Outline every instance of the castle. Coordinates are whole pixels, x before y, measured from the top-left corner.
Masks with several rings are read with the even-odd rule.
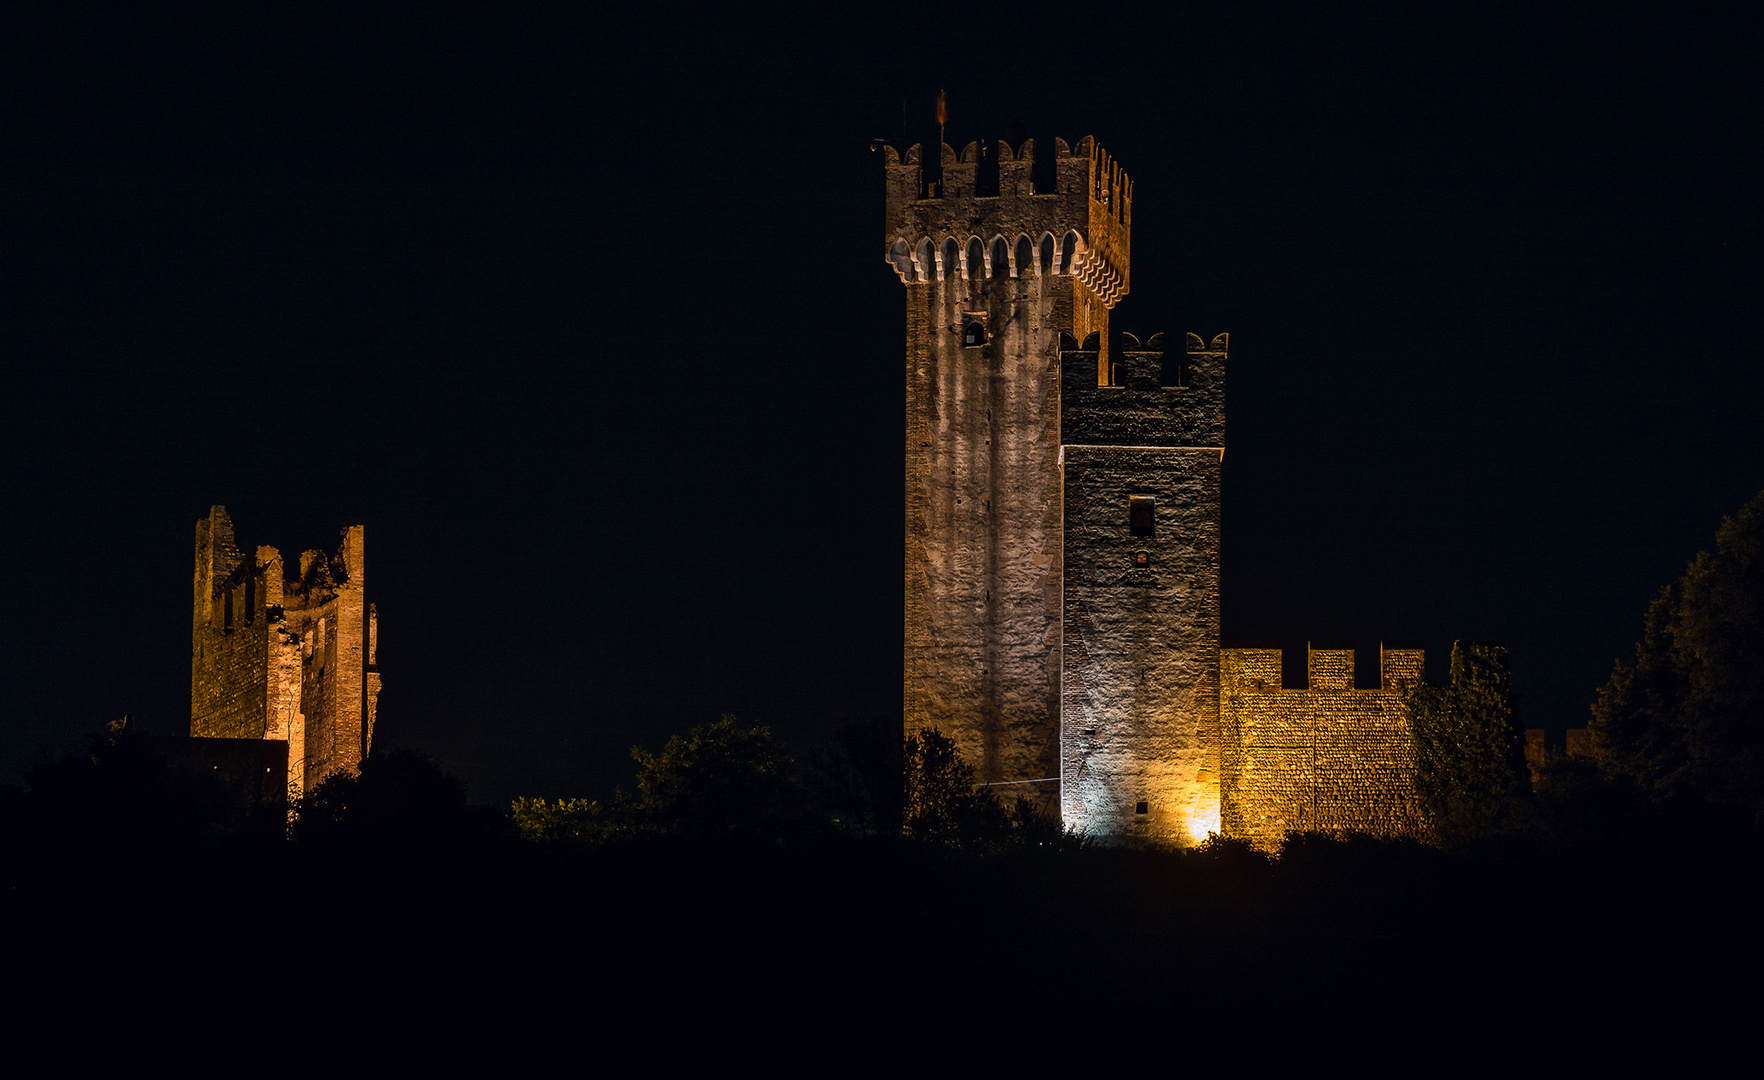
[[[249,559],[236,548],[233,524],[224,506],[215,506],[196,524],[191,673],[191,737],[280,741],[286,744],[288,789],[295,797],[335,773],[354,773],[370,749],[380,680],[376,662],[377,612],[365,599],[364,529],[358,525],[344,529],[338,553],[304,552],[296,567],[286,567],[276,547],[260,546]]]
[[[999,143],[982,171],[981,146],[940,147],[938,175],[929,178],[918,145],[901,154],[886,145],[885,258],[906,289],[904,725],[908,734],[930,725],[952,738],[983,784],[1057,809],[1063,825],[1093,836],[1190,844],[1218,831],[1271,847],[1288,831],[1357,831],[1417,837],[1427,829],[1414,793],[1414,752],[1402,699],[1422,674],[1420,649],[1387,643],[1371,671],[1356,671],[1354,650],[1315,643],[1307,652],[1308,686],[1286,687],[1278,647],[1220,645],[1220,487],[1229,336],[1140,339],[1111,330],[1109,313],[1129,291],[1132,184],[1121,167],[1087,136],[1074,147],[1055,139],[1052,191],[1035,188],[1033,142]]]

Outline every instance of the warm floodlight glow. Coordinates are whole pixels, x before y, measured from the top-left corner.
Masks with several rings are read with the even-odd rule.
[[[1221,825],[1220,814],[1217,806],[1207,807],[1197,807],[1190,820],[1189,827],[1192,839],[1197,842],[1204,841],[1210,836],[1218,833]]]

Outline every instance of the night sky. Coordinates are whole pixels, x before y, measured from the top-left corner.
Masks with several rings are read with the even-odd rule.
[[[1114,312],[1118,329],[1231,335],[1224,499],[1224,633],[1229,639],[1422,639],[1439,660],[1454,638],[1506,641],[1526,726],[1581,727],[1597,687],[1639,634],[1643,608],[1764,480],[1758,40],[1749,28],[1686,16],[1532,15],[1181,14],[1089,5],[972,9],[871,5],[872,16],[642,5],[613,18],[579,4],[472,16],[252,9],[189,15],[73,9],[0,27],[1,464],[0,783],[125,712],[166,734],[187,730],[193,527],[212,502],[230,507],[242,547],[334,548],[340,526],[366,524],[369,595],[381,615],[379,742],[419,747],[470,782],[474,799],[605,794],[631,770],[627,751],[726,713],[765,723],[802,751],[839,721],[900,712],[904,296],[882,257],[882,163],[870,142],[933,139],[932,98],[947,89],[955,146],[1023,126],[1044,145],[1093,133],[1134,179],[1132,293]]]

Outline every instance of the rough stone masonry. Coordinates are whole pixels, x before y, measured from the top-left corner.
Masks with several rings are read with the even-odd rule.
[[[216,506],[196,526],[191,675],[191,736],[279,740],[287,743],[289,787],[295,796],[335,773],[354,773],[370,749],[380,678],[376,663],[377,613],[365,600],[365,551],[363,526],[344,528],[337,553],[304,552],[296,567],[286,567],[277,549],[261,545],[249,559],[236,548],[233,524],[224,506]]]

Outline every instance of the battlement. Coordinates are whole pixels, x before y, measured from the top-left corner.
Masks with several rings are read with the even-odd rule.
[[[919,145],[910,146],[904,158],[891,146],[882,146],[886,173],[885,258],[905,285],[998,277],[1071,276],[1110,308],[1128,293],[1132,186],[1126,172],[1087,135],[1074,150],[1061,139],[1054,140],[1056,186],[1052,192],[1037,191],[1031,173],[1035,142],[1027,139],[1014,151],[1006,141],[996,143],[997,188],[979,184],[980,145],[971,142],[959,153],[946,144],[940,147],[941,180],[926,180]]]
[[[1357,668],[1355,647],[1341,643],[1311,642],[1306,649],[1308,688],[1288,688],[1283,686],[1284,650],[1279,644],[1256,642],[1228,642],[1221,645],[1222,659],[1239,685],[1260,692],[1299,693],[1356,689]],[[1421,682],[1425,653],[1420,646],[1407,643],[1381,643],[1375,681],[1378,690],[1406,692]]]
[[[1101,334],[1091,333],[1081,343],[1070,335],[1061,334],[1061,389],[1060,438],[1061,445],[1223,447],[1225,431],[1225,374],[1229,335],[1219,334],[1207,345],[1195,334],[1186,335],[1186,349],[1171,356],[1164,334],[1155,334],[1142,343],[1134,335],[1123,333],[1105,359]]]

